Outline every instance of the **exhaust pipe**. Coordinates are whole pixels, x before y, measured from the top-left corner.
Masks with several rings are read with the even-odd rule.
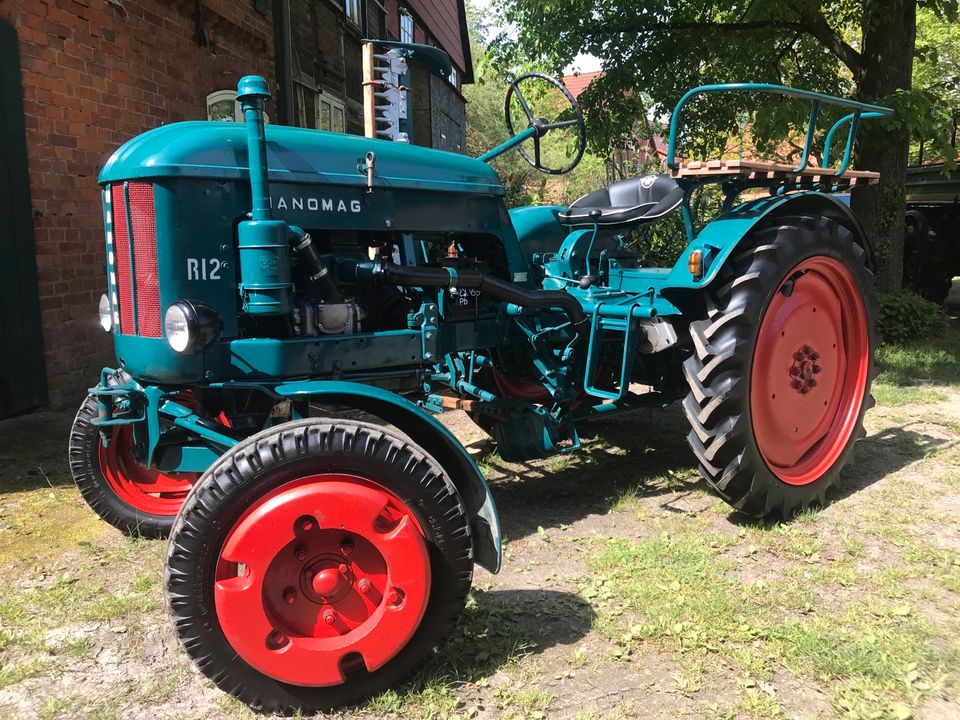
[[[388,262],[364,261],[346,261],[337,264],[337,276],[347,282],[366,280],[404,286],[476,289],[502,301],[525,307],[562,310],[568,317],[575,332],[585,338],[587,331],[587,317],[580,303],[566,291],[526,290],[479,271],[439,268],[404,266]]]

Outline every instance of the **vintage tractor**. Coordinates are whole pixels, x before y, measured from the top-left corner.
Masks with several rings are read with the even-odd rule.
[[[546,173],[540,143],[559,126],[573,130],[582,153],[586,130],[577,103],[555,79],[570,106],[559,121],[531,112],[523,88],[541,77],[521,76],[508,88],[507,107],[523,111],[523,130],[479,159],[370,138],[263,124],[266,81],[250,75],[237,88],[246,123],[188,122],[164,126],[132,139],[115,153],[102,171],[108,287],[100,306],[101,324],[113,335],[119,369],[105,369],[78,414],[70,442],[70,464],[83,496],[102,517],[126,532],[170,537],[165,582],[169,611],[183,645],[200,669],[225,691],[264,711],[312,710],[350,703],[400,682],[451,631],[465,602],[476,563],[495,573],[501,561],[499,520],[483,475],[458,441],[433,414],[463,408],[494,436],[504,459],[538,458],[576,450],[582,421],[681,399],[691,428],[688,440],[705,479],[729,503],[747,515],[784,514],[819,503],[849,458],[870,401],[875,316],[869,244],[854,216],[828,193],[875,180],[875,175],[847,170],[858,122],[888,109],[784,87],[752,84],[697,87],[681,100],[672,117],[668,176],[625,179],[563,207],[505,207],[500,179],[485,161],[527,142],[524,158]],[[806,148],[798,167],[742,161],[677,162],[676,147],[681,110],[694,96],[730,91],[771,92],[811,102]],[[673,268],[644,267],[630,241],[633,230],[679,208],[690,242]],[[818,108],[829,103],[849,107],[849,139],[837,169],[808,166]],[[723,213],[697,230],[690,194],[711,182],[726,192]]]

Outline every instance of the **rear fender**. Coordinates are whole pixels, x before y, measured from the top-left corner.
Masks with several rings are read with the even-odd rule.
[[[834,196],[817,192],[804,192],[784,196],[763,198],[743,203],[716,218],[703,228],[693,242],[689,244],[671,270],[664,283],[664,289],[700,289],[708,286],[716,277],[722,267],[749,233],[763,221],[780,217],[798,215],[810,215],[827,217],[849,230],[863,247],[867,255],[867,264],[872,270],[875,263],[873,249],[860,222],[847,205]],[[697,280],[692,277],[688,269],[689,255],[696,250],[702,251],[706,269],[701,279]]]

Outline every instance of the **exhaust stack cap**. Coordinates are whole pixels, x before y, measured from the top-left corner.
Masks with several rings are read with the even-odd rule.
[[[249,75],[241,78],[237,87],[237,100],[241,102],[245,100],[264,99],[269,99],[271,95],[266,81],[263,77],[254,75]]]

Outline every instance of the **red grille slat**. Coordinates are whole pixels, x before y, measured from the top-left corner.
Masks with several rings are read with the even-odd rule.
[[[120,321],[118,327],[120,334],[134,334],[134,312],[133,305],[129,238],[127,224],[127,217],[122,184],[116,184],[111,187],[112,199],[111,205],[113,234],[113,242],[115,253],[115,267],[116,271]]]
[[[145,182],[129,182],[128,187],[128,194],[134,242],[136,285],[136,307],[139,335],[145,337],[161,338],[160,304],[159,296],[155,214],[153,185]]]

